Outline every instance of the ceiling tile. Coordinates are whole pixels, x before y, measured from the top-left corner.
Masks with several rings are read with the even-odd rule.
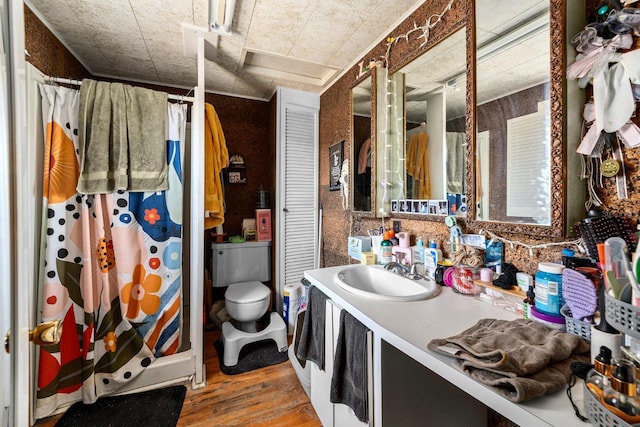
[[[150,60],[151,58],[144,40],[140,37],[127,37],[127,35],[122,33],[111,32],[103,31],[98,43],[98,47],[102,52],[106,56],[116,57],[121,56],[132,57],[136,57],[142,60]]]
[[[390,26],[422,0],[277,0],[237,0],[231,37],[219,37],[219,46],[206,65],[207,90],[263,99],[271,96],[278,85],[316,91],[320,88],[264,75],[256,75],[242,72],[243,49],[254,49],[340,68],[353,64],[371,45],[384,37]],[[193,85],[196,79],[195,60],[184,56],[182,23],[207,28],[209,0],[30,0],[29,7],[36,7],[38,13],[86,67],[97,75],[173,85]]]
[[[134,34],[139,32],[137,21],[128,0],[115,0],[106,2],[95,0],[66,0],[74,14],[85,26],[90,34],[98,33],[102,31],[119,32],[125,34]]]
[[[257,2],[253,14],[251,27],[247,35],[247,46],[280,54],[287,54],[294,45],[315,7],[312,1],[284,0],[274,2],[262,0]],[[270,25],[260,25],[261,22],[270,22]],[[307,3],[307,7],[300,6]]]

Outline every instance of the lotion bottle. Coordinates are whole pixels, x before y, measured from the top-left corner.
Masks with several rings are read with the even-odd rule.
[[[435,277],[435,272],[438,266],[438,264],[442,259],[442,251],[437,248],[437,244],[435,240],[431,240],[429,244],[429,248],[425,249],[424,263],[426,272],[428,276],[432,278]]]
[[[425,251],[424,242],[422,238],[423,237],[418,237],[416,241],[416,245],[412,249],[412,258],[414,263],[416,262],[420,262],[424,264],[425,264]]]

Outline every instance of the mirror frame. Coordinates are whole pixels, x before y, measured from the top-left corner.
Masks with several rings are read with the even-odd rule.
[[[371,102],[372,106],[371,123],[371,164],[376,165],[376,136],[377,122],[376,118],[377,98],[376,92],[377,84],[376,74],[372,69],[355,80],[355,81],[349,88],[350,120],[350,135],[349,154],[350,158],[349,171],[349,211],[362,217],[369,218],[375,218],[375,208],[377,175],[375,166],[371,170],[371,205],[369,211],[357,211],[353,209],[354,205],[354,179],[356,171],[356,161],[358,157],[354,150],[355,146],[354,141],[354,124],[353,119],[354,115],[353,94],[353,89],[368,78],[371,77]]]
[[[540,225],[476,220],[476,187],[477,183],[475,162],[476,150],[476,121],[475,108],[477,100],[476,95],[476,69],[475,0],[469,0],[470,26],[472,30],[467,44],[468,86],[467,90],[471,92],[471,97],[467,99],[467,140],[469,144],[467,152],[467,195],[468,201],[466,223],[477,229],[484,229],[502,233],[510,233],[546,237],[564,237],[566,225],[567,192],[565,186],[567,179],[567,159],[564,144],[566,137],[566,108],[567,104],[565,71],[567,66],[566,49],[566,0],[550,0],[550,114],[551,168],[550,172],[551,194],[551,217],[550,225]]]
[[[441,32],[433,33],[426,46],[421,46],[396,63],[392,64],[389,68],[389,75],[401,70],[406,65],[427,52],[432,48],[461,29],[465,29],[466,39],[466,100],[466,127],[467,159],[470,154],[470,129],[473,127],[469,117],[471,81],[470,80],[472,75],[470,65],[471,44],[474,31],[472,27],[472,21],[470,13],[474,8],[476,4],[471,0],[462,0],[466,2],[467,8],[462,19],[456,19],[452,17],[453,23]],[[443,223],[447,215],[436,215],[394,212],[390,215],[395,218],[424,221],[439,222]],[[456,220],[461,223],[467,223],[469,219],[469,212],[467,211],[466,216],[456,216]],[[468,183],[469,171],[469,162],[467,162],[466,169],[466,178]],[[469,200],[469,185],[467,185],[467,200]],[[405,92],[402,97],[406,96]]]

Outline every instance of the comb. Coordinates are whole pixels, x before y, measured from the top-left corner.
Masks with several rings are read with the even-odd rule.
[[[569,308],[574,319],[581,320],[593,316],[597,309],[598,299],[596,287],[592,281],[581,273],[569,268],[565,268],[563,272],[562,285],[562,292],[564,300]]]

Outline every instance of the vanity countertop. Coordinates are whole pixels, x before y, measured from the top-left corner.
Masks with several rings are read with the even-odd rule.
[[[307,271],[304,276],[339,306],[345,309],[371,330],[375,335],[398,349],[441,377],[450,382],[490,408],[522,426],[587,426],[576,417],[564,389],[552,394],[517,404],[506,399],[486,386],[472,379],[453,365],[453,360],[427,350],[427,345],[432,339],[453,336],[467,329],[483,318],[491,318],[509,320],[515,319],[520,316],[503,309],[478,300],[473,297],[456,294],[447,287],[442,287],[440,295],[429,300],[410,302],[376,301],[347,292],[334,283],[334,275],[345,266],[338,266]],[[572,388],[574,400],[583,414],[582,401],[583,397],[581,382]]]

